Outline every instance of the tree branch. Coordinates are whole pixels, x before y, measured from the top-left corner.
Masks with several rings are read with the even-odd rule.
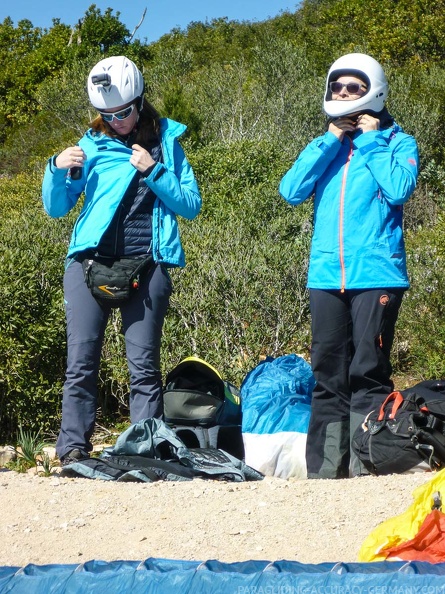
[[[134,29],[129,39],[128,43],[132,43],[131,42],[137,30],[141,25],[145,17],[147,10],[146,6],[145,8],[141,18],[139,22]]]

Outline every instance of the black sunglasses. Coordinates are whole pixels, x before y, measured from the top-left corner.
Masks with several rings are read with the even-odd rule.
[[[329,87],[332,93],[336,93],[337,94],[341,92],[344,87],[349,94],[358,94],[361,89],[366,90],[363,84],[354,82],[344,83],[338,81],[334,81],[329,83]]]

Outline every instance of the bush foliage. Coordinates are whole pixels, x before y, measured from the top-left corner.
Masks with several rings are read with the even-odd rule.
[[[62,288],[63,263],[76,211],[61,220],[51,220],[43,211],[39,192],[46,158],[78,140],[93,116],[85,90],[85,78],[93,63],[106,55],[126,53],[144,70],[148,96],[161,113],[189,125],[183,142],[198,179],[205,206],[196,221],[179,221],[188,264],[184,270],[172,270],[174,292],[165,326],[162,354],[163,374],[187,355],[199,355],[217,367],[225,378],[238,385],[263,356],[296,352],[309,357],[310,325],[305,283],[312,223],[311,201],[297,208],[289,207],[277,192],[280,179],[309,140],[323,131],[325,121],[321,108],[326,70],[335,58],[348,51],[367,51],[384,64],[390,84],[389,109],[406,131],[416,136],[422,160],[418,186],[406,209],[406,238],[412,289],[405,295],[393,350],[396,377],[419,379],[444,376],[444,253],[445,155],[443,37],[445,26],[443,2],[429,3],[429,13],[423,10],[425,2],[342,0],[305,0],[298,9],[262,23],[236,23],[223,18],[207,23],[191,23],[186,30],[176,29],[150,46],[130,39],[129,31],[110,8],[103,15],[93,4],[74,30],[57,21],[49,31],[34,28],[28,20],[15,25],[8,17],[0,25],[0,139],[0,210],[0,443],[13,438],[19,427],[49,434],[58,430],[65,365],[65,327]],[[105,421],[127,414],[128,377],[119,317],[116,313],[107,328],[100,378],[100,413]]]

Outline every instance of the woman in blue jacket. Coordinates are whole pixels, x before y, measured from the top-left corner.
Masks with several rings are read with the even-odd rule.
[[[42,192],[45,211],[52,217],[62,217],[70,211],[84,193],[83,207],[74,227],[68,251],[64,279],[64,292],[67,326],[68,354],[62,406],[62,422],[57,444],[57,453],[63,465],[89,456],[96,415],[98,373],[104,333],[112,308],[118,306],[121,313],[130,377],[130,422],[152,417],[161,418],[163,413],[160,355],[162,329],[172,289],[167,267],[186,265],[176,215],[192,220],[201,210],[201,198],[193,172],[178,141],[186,126],[160,117],[144,96],[144,81],[141,73],[132,61],[121,55],[101,60],[88,75],[88,90],[90,101],[99,114],[76,146],[69,147],[49,160],[44,176]],[[94,296],[87,285],[85,271],[96,269],[96,261],[111,263],[124,258],[136,266],[141,263],[143,271],[134,278],[131,295],[123,301],[112,302],[118,283],[99,283],[97,290],[105,297]]]
[[[409,287],[402,228],[403,205],[415,189],[418,172],[418,152],[415,140],[398,126],[385,107],[389,87],[382,67],[369,55],[355,53],[341,56],[330,68],[327,78],[324,102],[324,109],[329,118],[326,134],[314,139],[302,152],[280,183],[280,193],[289,203],[297,205],[314,195],[314,224],[308,278],[312,324],[311,363],[316,382],[313,394],[311,419],[308,431],[306,456],[308,478],[341,478],[365,473],[358,459],[350,452],[350,440],[365,416],[392,391],[390,355],[398,313],[404,291]]]

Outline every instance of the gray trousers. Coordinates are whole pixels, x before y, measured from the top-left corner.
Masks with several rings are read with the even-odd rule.
[[[60,459],[75,447],[85,453],[92,451],[91,439],[95,426],[97,403],[97,385],[104,334],[111,311],[109,306],[100,304],[92,295],[85,282],[81,263],[74,259],[69,262],[64,274],[64,290],[67,331],[67,365],[62,404],[62,423],[56,447],[57,453]],[[160,356],[162,329],[172,290],[169,274],[164,267],[157,265],[142,277],[139,290],[119,308],[121,314],[127,361],[130,374],[130,395],[129,399],[130,419],[133,423],[145,418],[161,418],[163,413],[162,394],[162,378],[160,370]]]

